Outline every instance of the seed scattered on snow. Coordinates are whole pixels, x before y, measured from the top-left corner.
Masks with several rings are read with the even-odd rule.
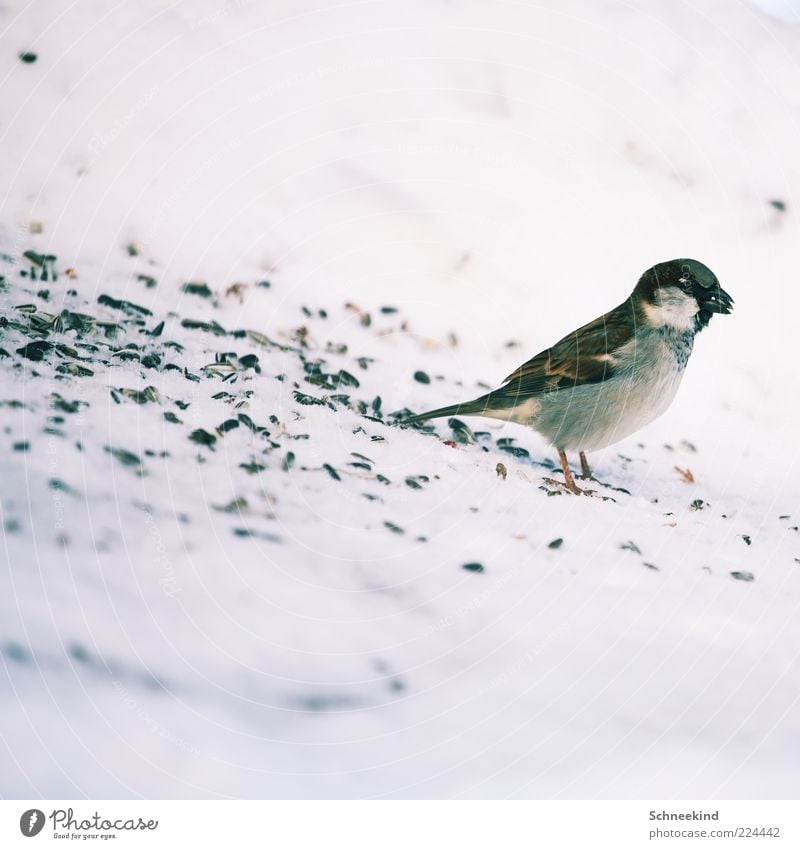
[[[182,291],[187,294],[199,296],[205,298],[209,298],[214,294],[206,282],[187,282],[182,287]]]
[[[52,344],[43,340],[39,340],[30,343],[20,348],[16,349],[16,353],[32,361],[38,362],[44,360],[45,354],[54,348]]]
[[[309,406],[314,405],[327,406],[334,410],[333,405],[322,399],[301,392],[296,389],[293,393],[294,400],[300,404]]]
[[[640,554],[642,553],[639,547],[632,541],[628,541],[620,545],[620,549],[630,551],[636,554]]]
[[[116,393],[133,401],[138,404],[142,405],[149,402],[160,403],[161,399],[160,394],[155,386],[148,386],[142,391],[126,388],[120,388],[116,390]],[[115,390],[111,389],[112,396],[114,398]]]
[[[691,502],[690,507],[692,510],[697,511],[704,509],[704,507],[709,506],[701,499],[696,499]]]
[[[548,548],[553,549],[557,549],[561,547],[563,543],[563,538],[557,538],[548,543]]]
[[[213,449],[213,445],[217,441],[217,437],[214,435],[201,428],[196,429],[190,434],[189,439],[197,444],[206,446]]]
[[[387,520],[388,521],[384,521],[384,525],[391,531],[398,534],[403,534],[405,533],[404,529],[392,522]]]
[[[211,333],[216,336],[227,336],[227,331],[215,321],[208,322],[186,318],[181,321],[181,326],[188,329],[199,329]]]
[[[749,546],[752,544],[752,540],[750,536],[746,534],[742,534],[741,536],[744,542]]]
[[[747,582],[752,582],[755,578],[754,574],[748,571],[733,571],[729,574],[735,579]]]
[[[504,480],[508,479],[507,478],[507,469],[503,463],[497,463],[496,468],[496,474]]]
[[[224,505],[218,506],[214,506],[214,509],[220,512],[231,513],[240,513],[246,511],[248,508],[248,503],[245,497],[238,497]]]
[[[484,566],[480,563],[474,562],[463,564],[462,568],[467,571],[476,573],[480,573],[485,571]]]
[[[327,471],[331,478],[339,482],[341,479],[337,471],[328,463],[323,463],[322,468]]]
[[[252,475],[257,474],[265,470],[266,466],[260,463],[255,460],[251,460],[250,462],[241,464],[238,466],[247,472],[247,473]]]
[[[151,316],[152,312],[147,308],[126,300],[122,300],[114,298],[106,294],[101,294],[98,298],[98,303],[104,306],[107,306],[113,309],[118,309],[127,314],[133,316],[139,315],[146,316]]]
[[[447,422],[449,427],[452,429],[455,441],[462,444],[468,444],[477,442],[474,435],[469,427],[465,423],[458,419],[454,418],[450,418]]]
[[[49,488],[55,491],[59,491],[69,493],[74,493],[71,487],[63,481],[59,479],[51,479],[49,482]]]
[[[499,449],[516,457],[527,458],[530,456],[528,450],[513,444],[516,439],[505,437],[497,440],[497,446]]]
[[[429,375],[423,371],[419,370],[415,371],[413,376],[416,381],[423,384],[430,384],[431,382]]]
[[[105,446],[105,451],[109,453],[124,465],[132,468],[141,475],[143,472],[143,465],[140,457],[134,453],[122,448],[117,448],[110,446]]]
[[[295,459],[295,454],[289,450],[286,454],[282,462],[282,471],[289,471],[292,467],[294,463]]]

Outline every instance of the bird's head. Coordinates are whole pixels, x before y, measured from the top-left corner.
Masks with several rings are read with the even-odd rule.
[[[677,329],[698,331],[706,326],[714,313],[727,314],[732,310],[733,298],[721,288],[718,280],[711,270],[699,261],[691,259],[675,259],[654,265],[642,275],[633,293],[634,298],[638,300],[646,321],[652,326],[671,326]]]

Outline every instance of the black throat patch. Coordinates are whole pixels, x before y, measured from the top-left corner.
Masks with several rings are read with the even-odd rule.
[[[679,368],[684,369],[693,350],[693,345],[696,332],[694,329],[688,330],[679,330],[673,327],[668,326],[664,326],[658,329],[662,335],[667,346],[674,354]]]

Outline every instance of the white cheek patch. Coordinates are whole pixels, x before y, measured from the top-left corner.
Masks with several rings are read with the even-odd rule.
[[[645,313],[651,326],[670,326],[680,330],[691,330],[694,325],[694,318],[699,310],[699,305],[694,297],[683,292],[677,288],[672,286],[657,289],[655,294],[656,303],[643,305]]]

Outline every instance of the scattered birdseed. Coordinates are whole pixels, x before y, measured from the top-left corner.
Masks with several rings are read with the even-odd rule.
[[[507,469],[503,463],[498,462],[496,465],[496,474],[504,480],[508,479],[507,478]]]
[[[423,384],[430,384],[431,382],[429,375],[423,371],[419,370],[415,371],[413,376],[416,381]]]
[[[249,461],[251,462],[239,464],[239,468],[241,468],[246,472],[251,475],[258,474],[266,469],[266,466],[254,460]]]
[[[749,546],[752,544],[752,540],[750,536],[746,534],[742,534],[741,536],[744,542]]]
[[[217,437],[214,435],[201,428],[196,429],[190,434],[189,439],[200,445],[204,445],[213,449],[213,445],[217,441]]]
[[[182,291],[187,294],[199,296],[205,298],[210,298],[214,294],[206,282],[187,282],[182,287]]]
[[[457,443],[464,444],[474,444],[476,440],[470,428],[460,420],[455,418],[449,418],[447,421],[448,426],[452,429],[454,438]]]
[[[548,548],[553,549],[557,549],[561,547],[563,543],[563,538],[557,538],[548,543]]]
[[[734,578],[741,581],[750,582],[754,581],[755,577],[753,573],[748,571],[733,571],[729,574]]]
[[[342,480],[335,468],[333,468],[329,463],[323,463],[322,468],[327,471],[331,478],[337,481]]]
[[[141,460],[136,454],[125,449],[110,447],[112,446],[105,446],[105,451],[109,453],[124,465],[136,469],[141,474],[143,470],[143,465]]]
[[[17,353],[26,358],[37,362],[43,360],[45,355],[53,348],[52,344],[43,340],[39,340],[30,343],[16,350]]]
[[[528,458],[530,455],[526,449],[513,445],[515,439],[506,437],[498,439],[496,444],[499,449],[516,457]]]
[[[620,549],[630,551],[636,554],[640,554],[642,553],[638,546],[632,541],[628,541],[620,545]]]
[[[104,306],[107,306],[113,309],[118,309],[129,315],[137,315],[152,316],[152,311],[147,308],[126,300],[122,300],[114,298],[106,294],[101,294],[98,298],[98,303]]]
[[[384,521],[384,526],[394,533],[401,534],[405,533],[404,529],[392,522],[388,521]]]
[[[30,64],[36,62],[38,57],[36,53],[30,52],[23,52],[19,54],[19,58],[23,63]]]
[[[462,569],[467,571],[476,573],[480,573],[485,571],[484,566],[480,563],[475,562],[471,562],[462,565]]]

